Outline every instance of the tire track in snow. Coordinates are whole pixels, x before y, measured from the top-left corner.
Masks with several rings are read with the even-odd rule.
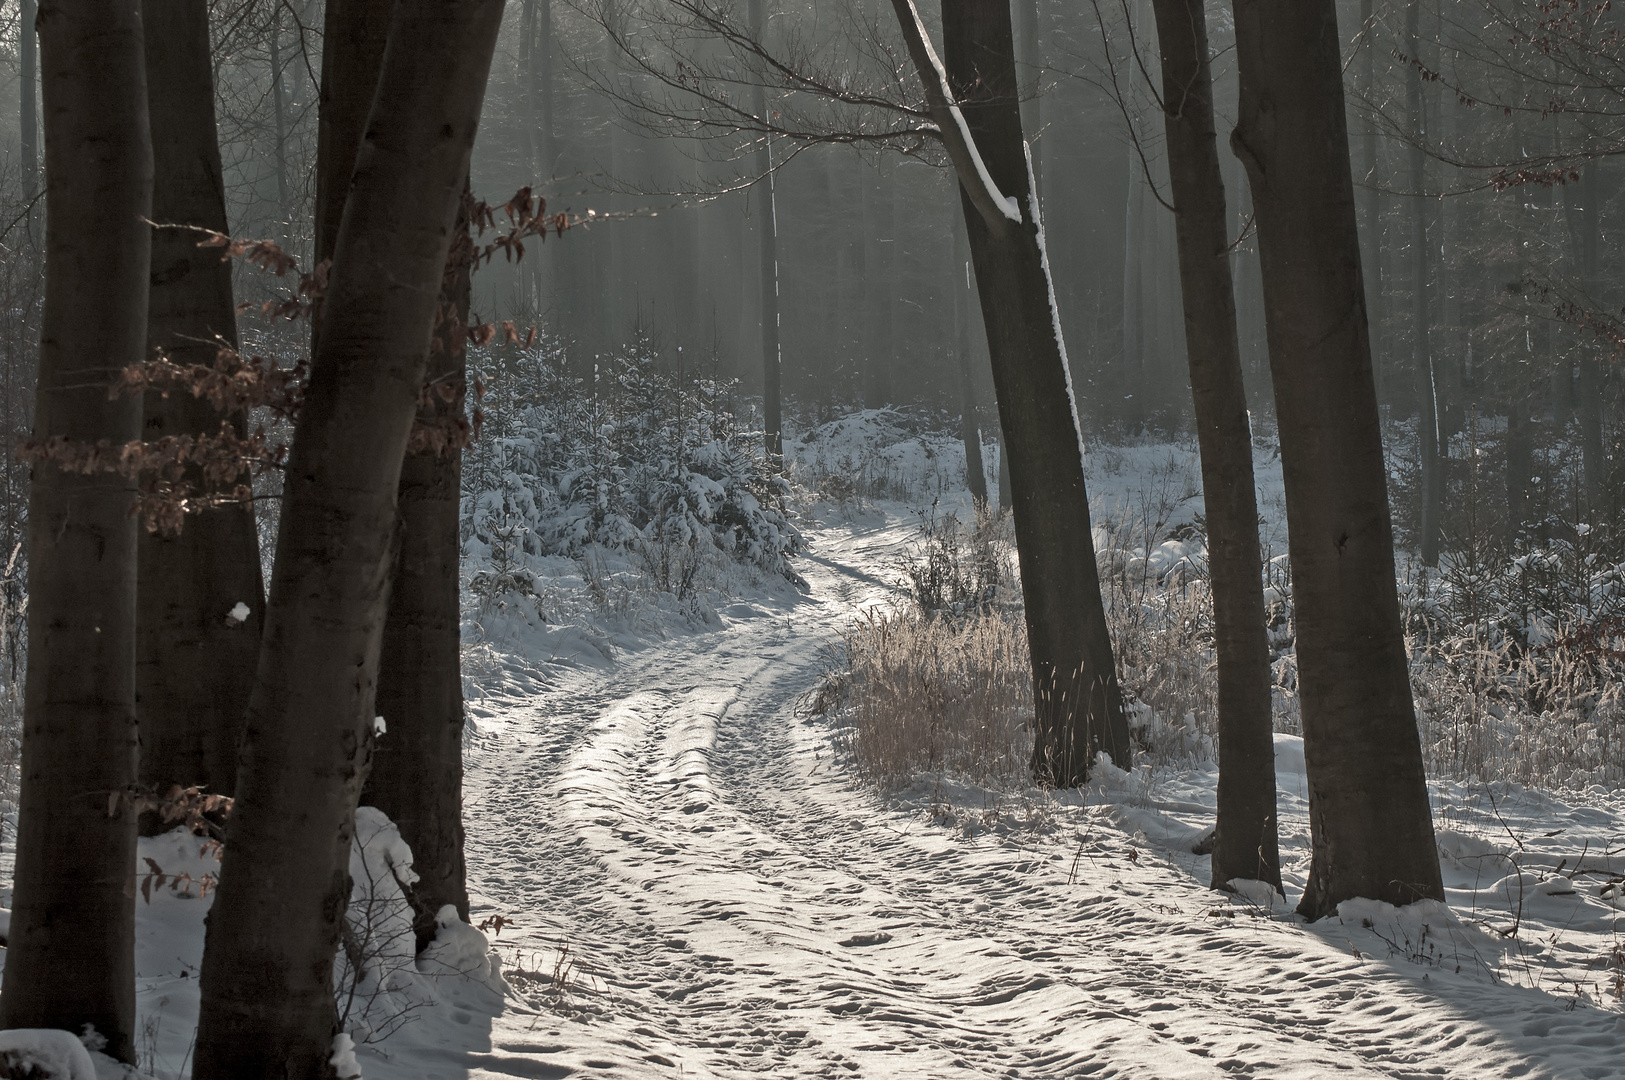
[[[612,671],[573,670],[533,703],[517,707],[471,757],[470,865],[484,904],[519,918],[522,946],[549,951],[566,939],[588,970],[554,1016],[499,1018],[493,1039],[515,1055],[552,1052],[515,1032],[607,1030],[604,1058],[583,1063],[597,1075],[722,1075],[925,1077],[978,1076],[1320,1077],[1617,1076],[1625,1023],[1596,1010],[1559,1015],[1511,1032],[1494,1018],[1509,992],[1462,981],[1443,997],[1411,970],[1358,958],[1297,926],[1242,916],[1191,883],[1188,870],[1147,856],[1119,829],[1094,816],[1082,848],[1064,835],[968,842],[885,807],[844,781],[818,730],[797,721],[791,705],[817,679],[820,649],[855,606],[875,600],[873,572],[841,573],[839,556],[806,568],[816,597],[775,618],[744,621],[717,633],[668,641],[626,656]],[[824,539],[855,562],[897,548],[898,527]],[[1578,1071],[1554,1072],[1534,1049],[1560,1040]]]

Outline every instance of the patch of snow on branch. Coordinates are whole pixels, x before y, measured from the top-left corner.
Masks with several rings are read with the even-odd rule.
[[[980,154],[976,143],[958,105],[954,102],[946,69],[938,55],[913,0],[907,0],[908,8],[923,47],[935,71],[950,113],[953,117],[969,153],[978,176],[988,195],[1009,221],[1019,224],[1023,221],[1018,203],[1014,198],[1003,195],[991,177]]]
[[[1074,428],[1077,438],[1081,462],[1086,466],[1087,454],[1074,385],[1061,325],[1051,269],[1048,258],[1045,232],[1040,212],[1038,189],[1030,151],[1030,144],[1024,141],[1023,147],[1029,181],[1029,204],[1035,225],[1038,245],[1047,291],[1048,302],[1052,320],[1052,330],[1059,354]]]

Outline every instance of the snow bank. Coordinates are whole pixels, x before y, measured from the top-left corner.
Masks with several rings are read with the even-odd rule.
[[[12,1029],[0,1032],[0,1072],[7,1076],[34,1077],[40,1080],[97,1080],[97,1072],[89,1051],[79,1037],[68,1031],[55,1029]]]

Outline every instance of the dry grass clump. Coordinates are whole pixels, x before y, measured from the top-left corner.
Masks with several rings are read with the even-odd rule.
[[[837,711],[842,724],[839,740],[860,773],[883,786],[900,786],[923,772],[995,788],[1022,786],[1030,769],[1032,688],[1009,520],[982,508],[968,524],[934,506],[922,514],[918,538],[899,568],[909,589],[909,604],[899,611],[871,610],[846,630],[838,659],[812,698],[814,712]]]
[[[1563,627],[1547,641],[1531,648],[1511,639],[1498,642],[1460,638],[1433,644],[1412,637],[1412,679],[1425,757],[1430,773],[1464,779],[1509,781],[1549,787],[1584,788],[1595,784],[1617,789],[1625,779],[1625,670],[1625,656],[1617,627],[1580,623]]]
[[[1447,555],[1441,570],[1409,573],[1400,582],[1423,755],[1431,776],[1468,781],[1511,781],[1552,789],[1625,785],[1625,542],[1610,539],[1619,529],[1583,528],[1514,554],[1468,542]],[[1032,700],[1029,662],[1009,520],[982,514],[970,525],[934,511],[923,516],[919,538],[900,568],[910,603],[898,613],[871,613],[847,632],[841,662],[820,691],[823,706],[841,706],[845,739],[860,772],[892,786],[925,772],[1009,790],[1027,786]],[[1134,499],[1095,512],[1100,581],[1129,722],[1140,754],[1158,764],[1197,765],[1217,760],[1217,676],[1211,596],[1201,524],[1177,526],[1192,490],[1173,466],[1157,471]],[[1291,577],[1281,559],[1267,562],[1276,731],[1299,732]]]
[[[1032,692],[1025,631],[1019,617],[991,610],[963,618],[932,617],[913,611],[888,613],[872,611],[845,632],[841,699],[846,707],[840,740],[861,773],[884,786],[900,786],[921,773],[950,776],[993,788],[1023,786],[1030,769]]]

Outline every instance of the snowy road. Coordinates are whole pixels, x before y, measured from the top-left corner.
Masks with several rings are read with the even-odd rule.
[[[1013,1077],[1625,1076],[1625,1015],[1553,992],[1505,985],[1459,961],[1476,947],[1463,936],[1442,964],[1373,956],[1371,930],[1323,923],[1314,928],[1232,904],[1201,888],[1206,862],[1147,842],[1107,807],[1070,808],[1041,830],[996,829],[972,839],[852,787],[831,760],[822,723],[801,721],[793,704],[814,682],[839,623],[884,595],[887,563],[908,531],[892,528],[826,530],[814,537],[818,558],[804,561],[811,597],[779,607],[732,608],[725,630],[679,637],[622,655],[612,668],[562,668],[555,684],[484,719],[468,767],[469,862],[476,919],[499,913],[515,923],[499,937],[510,980],[535,1008],[495,1016],[480,1052],[436,1054],[441,1072],[403,1041],[366,1073],[426,1076]],[[562,993],[545,986],[556,969],[566,976]]]

